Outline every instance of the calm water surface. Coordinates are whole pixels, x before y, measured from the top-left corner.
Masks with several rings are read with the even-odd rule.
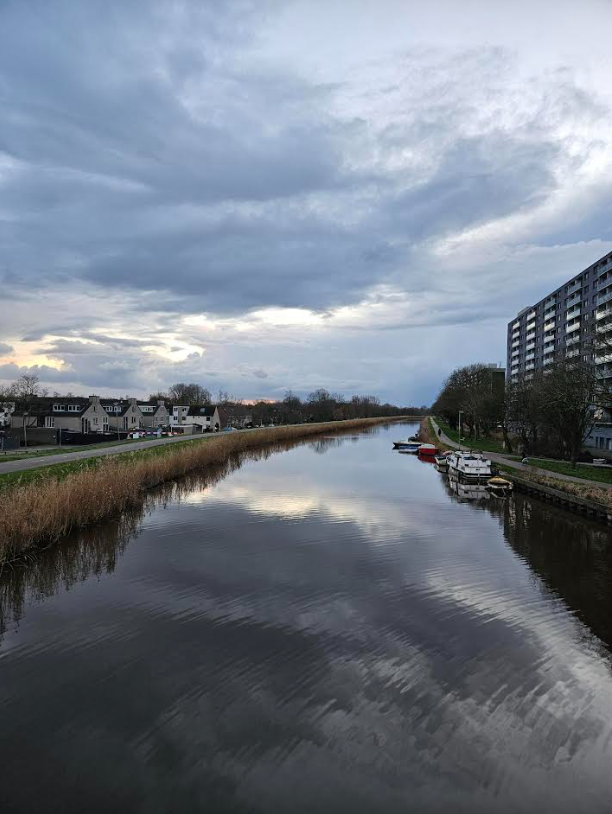
[[[391,441],[412,429],[396,427],[308,442],[258,455],[160,492],[144,512],[95,529],[48,552],[29,568],[3,574],[0,583],[0,812],[93,812],[612,812],[612,548],[609,530],[521,496],[505,501],[454,487],[430,465],[391,451]]]

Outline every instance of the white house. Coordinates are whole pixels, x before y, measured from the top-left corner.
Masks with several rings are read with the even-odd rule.
[[[215,432],[219,431],[221,424],[218,408],[214,405],[174,405],[170,414],[170,425],[171,429],[181,431],[187,434],[192,433]]]

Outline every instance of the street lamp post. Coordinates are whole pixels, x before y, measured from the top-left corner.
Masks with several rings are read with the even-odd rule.
[[[462,443],[461,445],[462,437],[461,439],[462,427],[462,415],[463,411],[459,411],[458,418],[459,441],[459,448],[461,449]]]

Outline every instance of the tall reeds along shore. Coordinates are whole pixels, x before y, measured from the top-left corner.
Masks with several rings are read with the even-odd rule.
[[[86,467],[59,480],[51,476],[40,482],[7,488],[0,498],[0,563],[13,561],[35,547],[52,543],[69,532],[113,516],[143,501],[146,490],[200,468],[224,462],[234,454],[251,448],[328,433],[365,428],[398,419],[370,418],[315,424],[306,424],[222,434],[190,441],[180,445],[151,448],[142,452],[124,453],[108,458],[98,459],[95,466]]]

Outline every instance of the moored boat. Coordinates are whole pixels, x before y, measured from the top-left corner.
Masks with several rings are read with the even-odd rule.
[[[486,488],[493,494],[500,497],[505,497],[511,493],[513,489],[513,482],[502,477],[496,476],[488,479]]]
[[[435,445],[427,443],[423,443],[418,448],[418,454],[431,457],[436,456],[440,451]]]
[[[460,478],[477,481],[490,479],[493,474],[491,466],[491,461],[487,459],[480,453],[471,451],[467,452],[463,451],[454,451],[448,457],[448,462],[449,472]]]
[[[416,453],[421,445],[421,443],[417,441],[416,442],[405,441],[401,442],[394,442],[394,448],[399,451],[402,452]]]
[[[399,449],[414,445],[420,445],[421,442],[419,440],[416,436],[411,436],[409,438],[393,442],[393,446],[395,449]]]
[[[437,466],[440,471],[448,471],[448,456],[446,453],[442,453],[435,456],[435,462]]]
[[[421,445],[419,441],[418,443],[411,443],[397,448],[397,451],[404,454],[417,454],[419,451]]]

